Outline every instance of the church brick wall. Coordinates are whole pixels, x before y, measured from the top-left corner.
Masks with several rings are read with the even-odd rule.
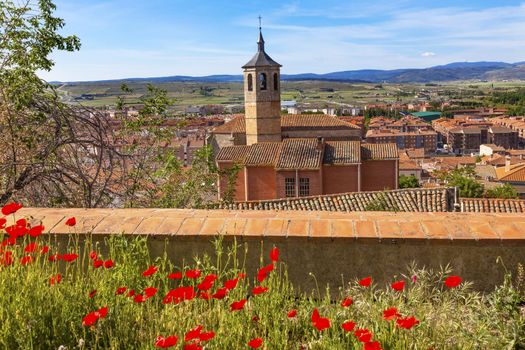
[[[248,167],[248,200],[262,200],[275,199],[277,194],[276,193],[276,173],[273,167]]]
[[[396,181],[397,177],[396,160],[369,160],[363,162],[361,166],[361,191],[380,191],[389,189],[391,190],[396,189]]]
[[[334,194],[352,192],[358,192],[358,165],[350,166],[328,166],[324,165],[323,168],[323,194]]]

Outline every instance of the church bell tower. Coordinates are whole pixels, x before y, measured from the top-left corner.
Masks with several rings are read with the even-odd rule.
[[[260,142],[281,142],[281,130],[280,71],[281,65],[273,60],[265,51],[265,44],[262,33],[261,27],[259,27],[259,31],[258,52],[248,63],[243,66],[244,72],[245,119],[246,125],[246,143],[249,145]]]

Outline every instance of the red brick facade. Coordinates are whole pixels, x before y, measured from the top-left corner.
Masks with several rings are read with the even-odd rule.
[[[361,167],[362,171],[361,182],[361,191],[377,191],[397,189],[397,161],[385,160],[367,160],[362,163]]]
[[[286,179],[294,179],[294,194],[291,198],[333,194],[364,191],[381,191],[387,189],[397,189],[397,160],[371,160],[364,162],[360,165],[337,166],[329,165],[323,165],[320,170],[279,171],[271,167],[248,167],[246,177],[244,168],[238,173],[234,200],[239,202],[285,198],[289,197],[286,192]],[[227,187],[227,179],[221,176],[220,181],[221,199]],[[308,192],[301,193],[301,179],[308,179]],[[247,182],[248,196],[245,195],[245,179]],[[226,166],[222,164],[218,167],[222,169]],[[361,180],[358,172],[361,168]]]

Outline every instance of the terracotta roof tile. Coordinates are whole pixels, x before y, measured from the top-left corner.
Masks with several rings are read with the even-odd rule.
[[[244,162],[247,156],[250,149],[250,146],[241,145],[243,146],[233,146],[223,147],[219,152],[216,157],[217,162],[223,161]]]
[[[517,182],[525,182],[525,163],[521,163],[519,164],[515,164],[510,166],[510,171],[505,171],[505,167],[500,167],[496,169],[496,173],[498,178],[500,181]]]
[[[340,120],[339,118],[322,114],[318,115],[312,115],[308,114],[302,115],[281,115],[281,125],[282,131],[293,130],[299,130],[303,129],[306,130],[314,128],[329,129],[338,130],[345,129],[360,130],[361,128],[351,123]],[[245,119],[244,115],[236,117],[230,121],[213,129],[212,133],[217,134],[246,133]]]
[[[399,159],[398,150],[396,144],[390,143],[385,144],[361,144],[361,156],[362,160],[382,160],[395,159]]]
[[[352,164],[361,163],[360,141],[327,141],[325,144],[323,164],[339,165]]]
[[[246,166],[275,166],[278,156],[282,146],[282,142],[262,142],[251,145],[245,162]]]
[[[285,139],[282,143],[282,147],[277,159],[276,169],[319,169],[321,165],[321,160],[323,153],[322,146],[317,139],[310,139]]]

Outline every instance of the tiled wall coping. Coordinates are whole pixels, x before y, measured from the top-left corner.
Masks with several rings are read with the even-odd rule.
[[[191,210],[165,209],[65,209],[43,208],[24,208],[17,213],[17,217],[30,217],[33,223],[42,223],[48,232],[56,234],[79,233],[107,234],[120,233],[137,235],[180,236],[198,236],[205,237],[220,234],[244,237],[259,237],[327,239],[347,238],[381,240],[391,239],[402,240],[497,240],[505,241],[516,240],[525,240],[525,214],[437,213],[343,212],[265,211]],[[67,218],[75,216],[77,220],[77,226],[73,228],[64,225]]]

